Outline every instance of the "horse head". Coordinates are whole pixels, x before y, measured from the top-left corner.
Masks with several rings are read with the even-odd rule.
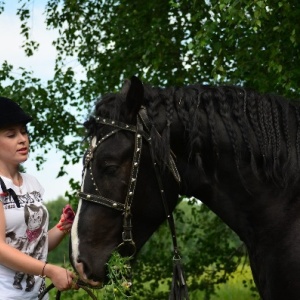
[[[95,116],[86,123],[90,137],[90,147],[85,156],[82,186],[78,208],[71,235],[71,262],[83,281],[93,286],[99,286],[106,281],[106,265],[113,251],[118,251],[121,255],[133,257],[158,227],[166,218],[166,205],[171,212],[176,205],[179,189],[179,178],[170,150],[166,150],[169,161],[165,162],[163,156],[158,157],[151,139],[153,135],[157,135],[157,143],[163,146],[160,126],[153,128],[153,124],[148,118],[145,106],[144,88],[141,82],[134,77],[126,83],[120,93],[108,96],[98,103]],[[161,120],[161,115],[156,116],[156,124],[164,124],[165,120]],[[165,202],[161,201],[163,196]]]

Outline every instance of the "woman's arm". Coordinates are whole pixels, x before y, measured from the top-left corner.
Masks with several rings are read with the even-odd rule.
[[[45,264],[45,262],[41,261],[30,256],[9,245],[6,243],[5,230],[6,224],[4,210],[2,202],[0,202],[0,264],[1,264],[11,269],[22,272],[34,275],[44,275],[49,277],[58,290],[64,290],[68,289],[72,287],[72,281],[75,276],[72,272],[66,269],[50,264]]]
[[[75,215],[75,214],[70,205],[66,205],[63,209],[63,211],[61,215],[59,223],[54,227],[50,230],[48,232],[48,250],[51,251],[56,248],[66,235],[70,232],[73,222]]]
[[[56,248],[64,238],[67,234],[67,232],[61,231],[61,230],[57,228],[57,225],[48,231],[48,250],[49,252]]]

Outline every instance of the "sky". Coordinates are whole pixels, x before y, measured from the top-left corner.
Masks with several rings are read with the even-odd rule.
[[[0,65],[6,60],[15,66],[21,66],[34,72],[34,76],[40,78],[45,81],[52,78],[55,58],[55,50],[51,43],[58,34],[54,31],[46,30],[46,26],[44,22],[43,12],[46,0],[30,1],[28,7],[32,13],[32,17],[30,21],[31,31],[30,33],[33,39],[40,43],[40,47],[38,52],[30,58],[26,57],[23,52],[21,46],[23,38],[20,34],[20,22],[16,14],[17,8],[19,5],[17,0],[6,0],[5,10],[0,16],[0,39],[1,43],[0,50]],[[36,177],[45,189],[44,200],[47,201],[55,200],[60,196],[64,196],[65,192],[70,189],[68,182],[71,177],[80,181],[82,167],[81,163],[72,166],[68,166],[66,169],[69,175],[61,178],[56,178],[62,162],[61,155],[53,149],[46,155],[47,161],[43,166],[43,170],[39,171],[35,168],[34,155],[24,164],[26,172]]]

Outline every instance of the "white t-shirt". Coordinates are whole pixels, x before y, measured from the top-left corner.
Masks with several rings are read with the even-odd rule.
[[[0,200],[3,204],[6,222],[6,242],[15,248],[33,257],[42,261],[46,261],[48,250],[48,225],[49,219],[47,210],[43,203],[42,197],[44,190],[36,178],[28,174],[22,173],[23,185],[20,187],[14,185],[11,179],[1,176],[5,184],[7,189],[12,188],[17,195],[20,203],[20,208],[17,207],[12,197],[4,195],[0,196]],[[45,288],[45,282],[42,277],[25,274],[21,272],[17,272],[0,264],[0,300],[37,300],[39,295]],[[47,294],[43,299],[48,299]],[[0,193],[3,192],[0,185]]]

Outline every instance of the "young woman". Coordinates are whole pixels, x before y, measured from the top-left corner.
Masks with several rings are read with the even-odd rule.
[[[32,299],[37,300],[38,296],[45,288],[45,277],[49,277],[58,290],[62,291],[72,288],[75,284],[73,280],[75,276],[72,272],[66,269],[46,262],[48,250],[50,251],[56,247],[70,230],[72,223],[62,215],[59,223],[48,232],[48,213],[42,199],[44,190],[37,180],[31,175],[19,172],[20,164],[27,160],[29,151],[29,141],[26,124],[32,120],[15,102],[7,98],[0,97],[0,298],[5,300]]]

